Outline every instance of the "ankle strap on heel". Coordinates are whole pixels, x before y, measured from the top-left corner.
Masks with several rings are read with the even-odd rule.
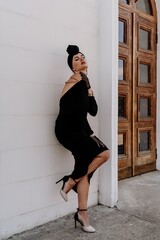
[[[77,208],[77,211],[87,211],[89,209],[81,209]]]

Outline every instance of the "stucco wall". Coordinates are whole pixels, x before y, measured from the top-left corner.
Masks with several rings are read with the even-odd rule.
[[[59,145],[54,135],[54,122],[58,112],[58,102],[62,86],[71,73],[66,63],[67,54],[65,50],[68,44],[76,44],[80,46],[80,50],[85,53],[89,63],[89,74],[96,97],[98,92],[97,73],[97,13],[96,0],[67,0],[0,0],[0,64],[1,68],[0,75],[0,238],[9,236],[13,234],[33,227],[62,216],[68,213],[76,210],[77,204],[76,196],[74,192],[69,194],[70,201],[66,204],[60,196],[59,191],[61,185],[55,185],[55,181],[64,175],[69,174],[72,170],[74,162],[72,155]],[[96,173],[91,183],[89,205],[97,204],[98,173]],[[97,133],[98,129],[98,117],[94,119],[90,117],[90,121],[93,128]]]

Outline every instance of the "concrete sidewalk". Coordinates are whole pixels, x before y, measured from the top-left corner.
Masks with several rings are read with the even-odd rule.
[[[156,171],[149,173],[128,179],[119,182],[119,199],[116,207],[112,209],[101,205],[89,208],[89,212],[91,224],[96,228],[96,233],[91,233],[93,234],[83,232],[79,223],[77,229],[74,228],[73,214],[67,216],[34,229],[14,236],[9,238],[11,240],[160,240],[160,172]]]

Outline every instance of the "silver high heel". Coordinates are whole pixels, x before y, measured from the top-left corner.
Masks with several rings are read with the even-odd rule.
[[[78,215],[78,211],[87,211],[87,209],[76,209],[79,210],[75,213],[74,217],[75,221],[75,229],[77,227],[76,223],[77,221],[81,224],[84,231],[90,233],[94,233],[96,231],[91,225],[87,226],[84,226],[83,222],[81,222],[83,221],[79,219]]]
[[[67,202],[68,200],[68,196],[67,195],[63,190],[65,184],[69,179],[70,176],[68,175],[69,176],[65,176],[61,179],[56,182],[56,184],[62,181],[63,181],[63,183],[62,187],[60,191],[60,193],[63,199]]]
[[[65,176],[61,179],[56,182],[56,184],[60,182],[61,181],[63,181],[63,183],[62,187],[60,191],[60,193],[63,199],[67,202],[68,201],[68,197],[66,193],[65,193],[63,189],[64,189],[65,183],[69,180],[70,176],[71,175],[66,175],[68,176]],[[77,185],[77,181],[73,179],[73,180]],[[73,188],[74,186],[73,184],[73,186],[69,183]]]

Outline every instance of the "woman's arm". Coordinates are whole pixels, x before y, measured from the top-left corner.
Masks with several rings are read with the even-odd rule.
[[[88,90],[88,95],[89,103],[89,107],[88,111],[91,116],[96,116],[96,115],[98,111],[98,106],[96,102],[95,98],[93,94],[93,90],[91,88],[89,89]]]

